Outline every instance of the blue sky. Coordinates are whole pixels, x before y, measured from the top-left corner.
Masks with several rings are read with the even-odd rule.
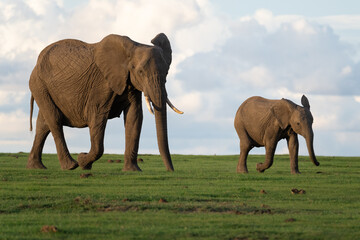
[[[233,118],[238,107],[247,97],[259,95],[269,98],[288,98],[298,104],[303,93],[308,97],[314,118],[315,152],[319,155],[333,156],[337,155],[360,156],[360,63],[360,1],[283,1],[187,0],[183,1],[171,0],[120,0],[116,1],[106,0],[79,1],[63,0],[50,1],[42,0],[1,0],[0,5],[0,62],[0,152],[30,151],[34,134],[29,132],[29,100],[28,79],[40,51],[49,44],[60,39],[73,38],[95,43],[108,34],[113,33],[130,36],[133,40],[148,44],[157,33],[164,32],[170,39],[173,51],[173,59],[168,78],[167,89],[172,102],[186,113],[181,116],[169,111],[169,132],[171,152],[179,154],[239,154],[239,142],[233,126]],[[122,153],[124,149],[124,132],[122,118],[109,121],[105,138],[105,153]],[[153,116],[144,109],[144,120],[139,153],[158,153]],[[86,152],[90,149],[88,129],[64,129],[70,152]],[[45,152],[56,152],[51,134],[45,144]],[[278,146],[277,153],[287,153],[286,142],[282,141]],[[308,155],[305,143],[300,136],[300,154]],[[264,149],[254,149],[251,153],[264,153]]]

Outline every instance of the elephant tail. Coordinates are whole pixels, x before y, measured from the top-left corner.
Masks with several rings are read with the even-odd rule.
[[[34,99],[33,95],[31,95],[30,106],[30,130],[31,132],[33,128],[32,123],[33,108],[34,104]]]

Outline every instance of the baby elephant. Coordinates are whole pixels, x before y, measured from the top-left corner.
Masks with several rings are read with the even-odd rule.
[[[271,100],[256,96],[251,97],[241,104],[236,114],[234,124],[240,140],[240,156],[237,168],[237,172],[242,173],[247,173],[248,171],[246,162],[249,151],[254,147],[258,147],[265,146],[266,152],[266,158],[264,163],[258,163],[256,168],[258,172],[263,172],[272,165],[275,151],[278,141],[285,138],[287,141],[290,158],[291,173],[295,174],[300,173],[298,167],[298,133],[305,138],[310,158],[317,167],[319,163],[316,159],[313,147],[313,132],[312,128],[313,120],[308,99],[303,95],[301,101],[303,107],[297,105],[291,101],[286,99],[276,100]]]

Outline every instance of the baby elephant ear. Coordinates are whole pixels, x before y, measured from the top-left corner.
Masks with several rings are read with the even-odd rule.
[[[310,105],[308,99],[304,94],[301,99],[301,104],[302,102],[303,107],[308,108],[310,111]]]
[[[272,115],[277,121],[280,127],[280,128],[284,130],[288,126],[289,122],[289,118],[290,118],[288,111],[284,111],[284,109],[277,106],[275,106],[270,109],[270,112]]]
[[[270,112],[272,116],[276,119],[279,125],[283,130],[287,128],[289,125],[292,112],[292,106],[287,99],[283,99],[279,101],[270,108]]]
[[[156,37],[151,40],[151,44],[152,43],[156,46],[160,47],[163,51],[165,61],[170,65],[172,60],[172,51],[170,43],[167,37],[164,33],[159,33]]]

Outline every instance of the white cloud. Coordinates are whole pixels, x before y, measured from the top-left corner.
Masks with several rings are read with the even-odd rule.
[[[29,119],[27,114],[20,110],[18,110],[8,113],[0,112],[0,131],[2,135],[2,139],[8,140],[18,136],[18,134],[24,135],[29,129]]]
[[[343,67],[341,70],[341,74],[345,76],[348,75],[352,73],[352,67],[348,65],[348,66]]]
[[[250,84],[252,86],[261,88],[268,87],[272,85],[274,80],[272,74],[270,70],[263,66],[254,66],[250,68],[250,69],[240,73],[239,75],[239,79]]]
[[[45,15],[48,10],[48,8],[52,5],[51,1],[43,0],[25,0],[24,2],[26,3],[29,8],[31,8],[36,15]],[[61,1],[57,1],[56,4],[61,4]]]
[[[9,21],[15,14],[15,5],[13,4],[8,4],[1,2],[0,3],[0,17],[2,17],[2,20],[5,21]]]
[[[296,21],[295,20],[292,25],[295,30],[301,34],[310,34],[308,35],[316,34],[316,30],[304,19],[300,19]]]
[[[27,94],[27,92],[23,91],[5,90],[0,90],[0,106],[11,104],[17,104],[22,102]]]
[[[200,110],[201,106],[203,105],[201,93],[196,91],[189,93],[185,93],[175,99],[176,102],[178,106],[182,106],[181,107],[186,113],[187,114],[197,114]]]

